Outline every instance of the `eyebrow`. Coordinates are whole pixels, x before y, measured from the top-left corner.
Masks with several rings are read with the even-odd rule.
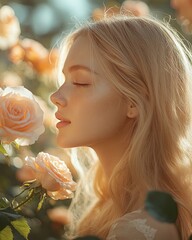
[[[69,67],[68,71],[71,72],[79,70],[83,70],[87,71],[91,73],[93,73],[97,75],[99,74],[94,70],[86,66],[80,65],[73,65]]]

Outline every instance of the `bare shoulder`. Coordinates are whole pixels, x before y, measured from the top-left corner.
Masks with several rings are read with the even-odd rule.
[[[123,216],[116,221],[115,222],[112,226],[110,230],[108,235],[107,240],[133,240],[131,239],[140,240],[170,240],[171,238],[175,240],[180,240],[180,239],[176,226],[173,224],[166,223],[160,222],[150,216],[146,211],[142,210],[138,210],[130,213],[128,213]]]

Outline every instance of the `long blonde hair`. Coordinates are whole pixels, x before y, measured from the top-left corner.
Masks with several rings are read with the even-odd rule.
[[[89,234],[98,236],[105,239],[112,223],[115,219],[140,207],[144,201],[146,192],[150,190],[160,190],[168,192],[174,197],[178,204],[179,212],[178,218],[176,223],[182,239],[187,240],[192,230],[191,217],[192,207],[192,181],[190,176],[192,151],[192,76],[191,55],[184,43],[175,31],[167,24],[148,18],[119,16],[87,24],[70,34],[64,42],[68,49],[75,39],[85,33],[92,43],[92,53],[94,60],[98,62],[103,70],[106,79],[112,82],[123,95],[137,106],[139,112],[139,116],[132,125],[132,136],[126,151],[114,169],[110,180],[106,181],[105,176],[99,161],[95,161],[94,168],[97,169],[93,179],[93,173],[81,186],[90,186],[83,196],[83,190],[79,188],[80,195],[77,195],[71,208],[76,211],[83,210],[83,215],[77,223],[78,227],[78,234],[83,235]],[[86,208],[81,207],[84,201]]]

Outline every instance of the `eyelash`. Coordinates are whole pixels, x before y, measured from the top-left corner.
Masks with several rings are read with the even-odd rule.
[[[72,84],[75,85],[79,87],[88,87],[90,84],[77,83],[75,82]]]

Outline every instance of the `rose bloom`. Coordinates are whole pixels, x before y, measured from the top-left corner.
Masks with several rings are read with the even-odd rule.
[[[14,62],[12,63],[16,64],[24,60],[25,55],[25,51],[21,45],[21,41],[18,41],[18,43],[14,45],[14,46],[9,49],[9,55],[8,55],[11,62]]]
[[[50,52],[41,44],[38,42],[34,40],[26,38],[27,39],[20,40],[17,45],[14,46],[10,49],[9,54],[9,58],[13,63],[17,63],[23,61],[29,64],[33,69],[39,73],[49,73],[55,69],[55,67],[58,57],[58,50],[53,48],[51,52]]]
[[[0,89],[0,138],[1,142],[5,143],[9,143],[13,141],[17,143],[22,146],[33,144],[44,131],[43,120],[43,112],[38,104],[35,100],[32,93],[28,90],[22,86],[18,87],[8,87],[4,89],[5,90]]]
[[[48,153],[40,152],[37,156],[36,158],[32,157],[25,157],[26,165],[31,167],[34,171],[35,175],[35,179],[39,182],[44,189],[46,189],[48,195],[54,200],[71,198],[76,187],[76,183],[72,180],[72,176],[69,170],[64,162],[59,159],[59,158],[49,154]]]
[[[20,26],[19,22],[12,8],[8,6],[4,6],[0,8],[0,49],[5,50],[11,47],[17,43],[20,33],[21,33]]]

